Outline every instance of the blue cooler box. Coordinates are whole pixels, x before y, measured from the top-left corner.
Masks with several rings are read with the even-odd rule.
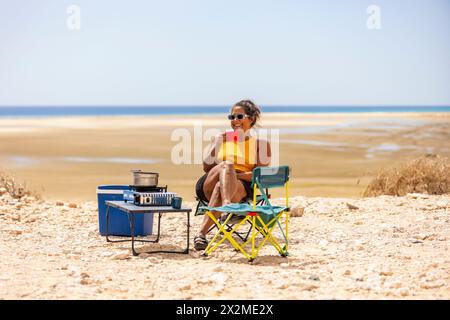
[[[106,208],[105,201],[109,200],[112,201],[123,201],[123,190],[130,190],[129,185],[102,185],[97,188],[98,207],[99,229],[100,235],[106,236]],[[109,224],[108,231],[109,235],[124,236],[131,236],[130,223],[129,224],[128,214],[123,212],[116,208],[110,207],[109,210]],[[145,214],[135,214],[135,236],[144,236],[152,234],[153,222],[153,213],[147,213]]]

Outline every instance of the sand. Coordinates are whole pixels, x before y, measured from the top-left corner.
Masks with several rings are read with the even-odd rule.
[[[96,201],[96,187],[105,184],[131,184],[130,169],[139,169],[160,172],[160,185],[168,185],[170,190],[178,193],[187,201],[194,201],[194,183],[202,173],[201,164],[175,165],[171,160],[171,150],[179,142],[170,140],[173,131],[182,127],[193,133],[194,123],[202,124],[205,130],[211,128],[227,129],[228,122],[223,115],[188,115],[184,116],[169,115],[165,116],[23,118],[0,118],[0,170],[16,177],[49,200],[74,201]],[[289,165],[292,170],[290,186],[291,195],[359,198],[369,181],[381,168],[429,153],[437,153],[450,157],[450,113],[359,113],[337,114],[265,113],[262,119],[262,128],[280,129],[280,163]]]
[[[296,196],[290,199],[296,216],[290,219],[290,257],[280,257],[272,247],[266,246],[254,262],[250,264],[228,244],[224,244],[207,259],[192,249],[188,255],[162,254],[142,254],[135,257],[131,255],[129,243],[107,243],[98,231],[96,202],[60,203],[28,197],[18,201],[0,189],[0,218],[2,225],[0,232],[0,299],[450,299],[450,261],[450,195],[435,196],[412,194],[402,197],[385,196],[357,199]],[[143,249],[169,248],[184,249],[185,216],[163,215],[161,244],[146,245]],[[197,230],[202,217],[192,217],[192,231]]]
[[[194,206],[194,183],[202,173],[201,165],[176,165],[170,161],[170,153],[176,142],[170,140],[174,129],[184,128],[193,133],[193,123],[202,123],[204,127],[226,129],[227,122],[223,116],[210,115],[180,116],[42,118],[0,118],[0,171],[14,176],[42,195],[42,200],[31,197],[13,199],[0,188],[0,299],[450,299],[450,259],[450,195],[437,196],[412,194],[402,197],[381,196],[374,198],[360,198],[366,186],[379,169],[430,153],[450,156],[450,114],[425,113],[367,114],[284,114],[265,114],[262,123],[265,128],[280,129],[280,163],[291,166],[290,191],[293,216],[290,220],[290,257],[282,258],[268,245],[252,264],[225,243],[207,259],[191,248],[188,255],[160,254],[132,256],[129,243],[108,243],[98,232],[96,189],[99,184],[131,184],[131,168],[160,172],[160,183],[183,197],[185,205]],[[185,216],[164,215],[161,243],[146,246],[140,250],[161,248],[182,249],[185,244]],[[191,216],[191,239],[199,227],[202,218]],[[272,192],[273,198],[281,197],[281,192]]]

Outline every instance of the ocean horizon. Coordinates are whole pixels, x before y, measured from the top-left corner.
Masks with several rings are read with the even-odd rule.
[[[47,106],[43,107],[37,106],[30,107],[26,106],[18,107],[0,107],[0,117],[48,117],[71,116],[119,116],[142,115],[181,115],[204,114],[219,114],[229,112],[231,106],[82,106],[78,107],[74,106]],[[262,112],[280,112],[285,113],[289,112],[304,113],[385,113],[408,112],[416,112],[420,113],[431,112],[450,112],[450,106],[261,106]]]

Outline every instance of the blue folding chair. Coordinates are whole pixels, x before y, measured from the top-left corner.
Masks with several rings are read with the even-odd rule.
[[[278,252],[281,256],[288,257],[288,231],[289,215],[288,192],[289,170],[289,166],[280,166],[278,167],[258,167],[253,170],[252,185],[254,189],[252,204],[246,203],[234,203],[219,207],[199,207],[212,219],[219,230],[209,243],[203,254],[207,256],[213,252],[217,247],[227,239],[235,249],[239,251],[250,261],[254,260],[266,242],[270,243]],[[286,206],[274,206],[270,202],[267,190],[277,187],[285,187]],[[226,212],[245,217],[231,229],[226,228],[228,220],[231,219],[232,214],[223,222],[215,218],[211,211]],[[251,237],[241,244],[236,241],[233,236],[245,222],[249,222],[251,226]],[[265,203],[264,205],[258,205],[256,195],[257,189],[260,191]],[[282,239],[278,240],[273,233],[276,225],[281,232]],[[262,241],[257,246],[255,240],[257,236],[262,236]],[[244,248],[251,243],[251,249],[249,252]],[[284,228],[280,220],[285,214]]]

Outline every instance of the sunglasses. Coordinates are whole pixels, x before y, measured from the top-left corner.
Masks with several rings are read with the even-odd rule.
[[[239,114],[235,115],[231,114],[227,116],[229,120],[236,120],[234,119],[243,120],[245,118],[250,118],[250,116],[245,114]]]

